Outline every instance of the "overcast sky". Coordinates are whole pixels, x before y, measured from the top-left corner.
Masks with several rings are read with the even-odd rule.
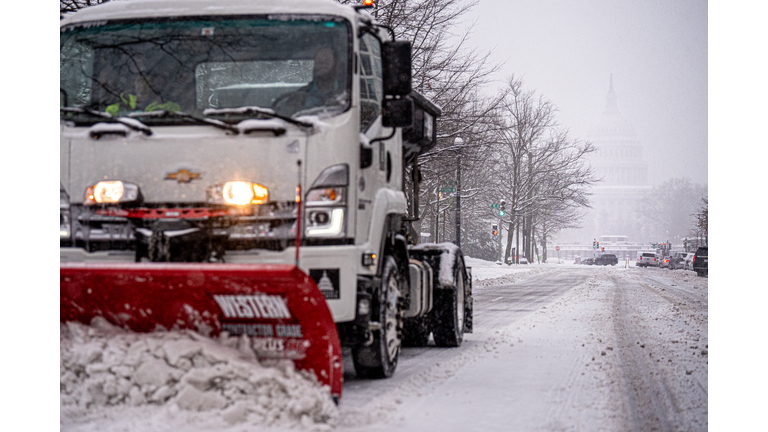
[[[706,0],[480,0],[479,4],[465,17],[464,28],[475,23],[470,45],[485,50],[494,49],[493,60],[504,65],[497,76],[500,80],[512,74],[523,78],[526,87],[542,94],[560,108],[559,121],[571,130],[572,136],[586,139],[589,126],[598,119],[604,109],[611,73],[621,115],[634,125],[643,146],[643,159],[649,163],[649,184],[654,185],[673,177],[688,177],[696,183],[707,183],[708,44],[707,5]]]

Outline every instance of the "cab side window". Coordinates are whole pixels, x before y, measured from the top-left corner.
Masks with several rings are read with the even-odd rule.
[[[369,127],[381,113],[381,105],[383,97],[382,65],[381,60],[381,49],[379,41],[369,34],[364,34],[360,41],[360,102],[361,110],[360,125],[361,131],[366,131]]]

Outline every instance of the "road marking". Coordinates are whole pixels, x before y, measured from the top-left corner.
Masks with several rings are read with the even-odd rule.
[[[494,302],[503,298],[504,297],[499,297],[490,301]]]

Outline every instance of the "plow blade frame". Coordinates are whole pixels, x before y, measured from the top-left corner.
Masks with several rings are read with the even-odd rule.
[[[225,331],[232,335],[247,334],[259,359],[292,359],[297,369],[313,371],[320,383],[330,386],[332,396],[338,400],[341,396],[343,378],[342,357],[338,333],[325,299],[313,280],[293,264],[216,264],[212,263],[124,264],[60,263],[60,318],[61,322],[78,321],[89,325],[94,317],[102,317],[120,327],[137,332],[190,329],[208,337],[214,337]]]

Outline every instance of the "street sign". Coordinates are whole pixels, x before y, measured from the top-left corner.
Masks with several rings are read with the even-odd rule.
[[[500,208],[500,205],[498,204],[491,204],[491,208]]]
[[[456,193],[456,187],[444,187],[440,188],[440,190],[441,193]]]
[[[560,249],[560,247],[558,246],[556,246],[556,251],[559,251]]]

